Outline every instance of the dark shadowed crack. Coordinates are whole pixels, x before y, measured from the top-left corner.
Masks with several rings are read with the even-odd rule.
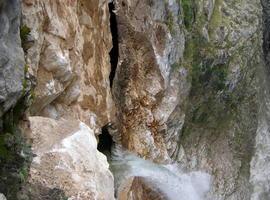
[[[112,87],[114,78],[115,76],[116,71],[118,62],[119,51],[118,36],[118,32],[116,14],[114,13],[115,7],[114,3],[113,1],[109,3],[110,21],[110,28],[112,36],[112,42],[113,46],[109,54],[110,56],[111,68],[111,72],[109,77],[110,81],[110,87]]]

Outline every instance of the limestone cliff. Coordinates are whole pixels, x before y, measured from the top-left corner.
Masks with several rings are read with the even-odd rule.
[[[26,62],[29,67],[29,72],[35,76],[37,80],[37,84],[34,91],[35,99],[31,109],[31,115],[40,115],[56,119],[63,117],[71,117],[79,119],[86,123],[94,129],[108,123],[111,119],[113,108],[109,84],[110,65],[109,52],[112,46],[111,41],[111,35],[109,27],[109,14],[107,1],[92,1],[90,2],[82,0],[78,1],[50,1],[26,0],[22,2],[22,20],[24,25],[28,27],[30,31],[25,42],[27,47],[26,52]]]
[[[194,170],[206,171],[212,178],[210,191],[204,199],[215,200],[269,200],[269,158],[268,103],[269,27],[269,3],[265,0],[115,0],[111,1],[103,0],[0,0],[0,118],[1,125],[0,144],[0,194],[4,193],[8,199],[48,199],[109,200],[117,198],[122,200],[163,199],[176,199],[177,189],[160,190],[162,182],[148,181],[149,176],[127,177],[127,181],[119,187],[113,182],[125,174],[112,174],[108,162],[116,162],[111,159],[111,144],[118,150],[122,148],[142,158],[159,164],[151,164],[147,161],[146,168],[150,166],[157,170],[162,169],[165,175],[175,176],[159,165],[172,164],[188,174]],[[132,169],[132,161],[128,160],[127,164],[122,160],[120,164]],[[192,200],[201,199],[201,195],[195,194]]]
[[[117,1],[116,7],[119,36],[119,40],[120,56],[113,87],[114,100],[117,108],[117,121],[118,129],[121,134],[122,144],[128,149],[137,153],[141,156],[159,162],[169,161],[176,148],[178,140],[178,132],[182,127],[185,115],[184,112],[184,103],[188,95],[189,87],[187,80],[188,71],[183,66],[173,69],[171,66],[177,63],[183,56],[185,42],[184,29],[181,29],[181,20],[179,4],[175,2],[155,1]],[[174,126],[170,123],[170,119],[177,109],[178,120]]]
[[[28,91],[27,77],[31,77],[33,83],[28,100],[27,105],[23,106],[21,101],[17,105],[25,107],[31,102],[33,102],[25,114],[29,116],[43,116],[26,118],[20,124],[23,134],[31,146],[32,162],[29,169],[28,165],[18,166],[13,174],[19,178],[12,180],[9,174],[2,176],[8,169],[1,166],[1,176],[0,192],[4,192],[8,199],[63,199],[67,196],[77,199],[114,199],[113,177],[111,173],[105,156],[97,151],[97,142],[94,136],[101,132],[101,127],[107,124],[113,116],[114,108],[111,96],[109,77],[111,69],[109,55],[112,45],[109,18],[109,11],[107,1],[54,1],[25,0],[21,1],[1,1],[1,61],[1,82],[3,87],[1,95],[3,99],[1,109],[1,115],[16,105],[17,101]],[[14,145],[1,136],[1,153],[6,154],[2,151],[8,145]],[[11,189],[12,182],[19,182],[15,189]],[[7,121],[13,121],[8,111]],[[14,161],[5,161],[10,165],[14,165]],[[15,149],[21,153],[25,153],[19,149]],[[19,143],[24,144],[21,138]],[[84,124],[82,129],[80,122]],[[14,116],[20,114],[15,112]]]
[[[58,0],[60,1],[24,0],[22,4],[22,23],[29,31],[23,44],[27,66],[30,74],[36,78],[36,85],[33,91],[34,99],[29,111],[31,116],[42,116],[41,118],[31,117],[28,125],[23,126],[26,137],[31,140],[32,150],[35,155],[29,171],[29,180],[20,195],[21,200],[29,196],[34,199],[45,198],[40,196],[52,195],[54,188],[63,192],[65,196],[77,199],[114,199],[113,177],[108,168],[106,157],[97,151],[97,144],[95,136],[101,132],[101,127],[110,122],[113,117],[114,107],[111,96],[109,77],[111,67],[109,57],[109,52],[112,47],[110,27],[109,21],[110,17],[107,1],[88,1],[84,0],[74,1]],[[79,126],[78,120],[85,124]],[[50,188],[47,192],[43,187]],[[59,195],[51,198],[60,198]],[[38,130],[40,127],[44,132]]]
[[[161,163],[177,161],[188,169],[203,169],[213,175],[212,199],[249,199],[251,194],[249,180],[250,172],[250,165],[257,125],[257,70],[262,64],[262,57],[261,6],[259,1],[191,1],[161,1],[117,1],[117,16],[119,35],[120,58],[113,89],[114,98],[117,108],[117,122],[123,145],[141,156]]]

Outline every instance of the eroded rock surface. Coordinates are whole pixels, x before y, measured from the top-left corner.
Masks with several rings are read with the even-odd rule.
[[[77,120],[57,120],[41,117],[29,117],[29,128],[26,132],[29,139],[32,140],[32,150],[35,155],[32,162],[29,174],[29,179],[24,191],[20,196],[21,200],[26,197],[34,199],[41,199],[53,194],[52,190],[59,190],[63,191],[63,195],[72,199],[81,200],[103,200],[113,200],[114,198],[113,176],[109,170],[109,165],[105,156],[97,150],[97,142],[93,130],[91,129],[85,124]],[[50,199],[57,199],[55,196],[55,198],[51,197]],[[50,187],[50,190],[45,189]],[[29,190],[29,185],[31,186]]]
[[[124,188],[119,195],[118,199],[121,200],[138,200],[142,199],[155,200],[166,200],[167,198],[157,189],[153,187],[146,182],[144,182],[144,179],[139,177],[135,177],[128,180],[127,181]]]
[[[119,57],[115,75],[110,76],[111,66],[109,55],[112,45],[109,21],[108,0],[47,0],[22,0],[23,25],[28,30],[23,40],[26,62],[25,66],[19,36],[19,9],[18,1],[13,0],[8,3],[0,0],[0,41],[1,67],[0,74],[0,116],[15,104],[23,92],[24,73],[29,73],[36,78],[37,84],[33,92],[34,102],[30,109],[31,115],[40,117],[30,117],[30,127],[25,129],[27,138],[34,140],[32,148],[36,155],[30,169],[30,177],[21,195],[22,200],[27,195],[37,199],[52,195],[57,199],[65,195],[79,199],[113,199],[113,179],[108,169],[108,164],[104,156],[96,150],[95,134],[99,134],[102,127],[111,121],[117,142],[141,157],[160,163],[179,162],[185,169],[206,171],[213,176],[213,184],[210,199],[225,200],[252,199],[268,198],[267,173],[256,176],[260,169],[268,169],[266,159],[259,159],[262,154],[261,147],[268,148],[265,138],[267,134],[267,118],[258,122],[258,99],[257,90],[260,85],[255,71],[262,65],[262,41],[261,4],[259,0],[232,1],[222,0],[167,0],[121,0],[114,1],[118,36]],[[123,191],[122,199],[151,199],[163,198],[159,192],[155,191],[140,178],[136,178],[129,181],[127,191]],[[250,172],[250,165],[256,136],[257,147]],[[262,1],[264,7],[269,7],[266,1]]]
[[[202,169],[213,175],[212,199],[249,199],[251,195],[249,178],[250,174],[250,163],[255,142],[255,138],[258,119],[257,70],[262,64],[262,52],[261,5],[259,0],[242,2],[237,0],[229,1],[222,0],[210,1],[128,1],[116,1],[116,11],[118,20],[120,57],[113,87],[113,95],[117,110],[117,122],[122,144],[131,151],[135,152],[142,157],[163,163],[177,161],[188,169]]]
[[[109,81],[110,67],[109,52],[112,46],[109,20],[108,2],[104,0],[101,1],[97,0],[89,2],[85,0],[71,1],[60,0],[54,1],[26,0],[22,1],[23,23],[31,30],[27,38],[26,43],[28,47],[26,53],[26,60],[30,72],[37,78],[37,85],[34,92],[35,96],[35,100],[31,110],[32,115],[40,115],[56,119],[63,117],[71,117],[83,121],[94,129],[98,129],[100,127],[111,121],[113,107],[110,90]]]
[[[250,199],[251,192],[249,179],[250,175],[250,163],[252,155],[258,120],[257,71],[262,64],[262,51],[261,10],[260,1],[247,1],[243,2],[237,1],[200,1],[195,3],[197,9],[194,17],[194,21],[190,21],[189,15],[185,14],[186,26],[188,32],[187,37],[186,48],[184,56],[184,65],[190,68],[192,83],[187,110],[187,115],[180,139],[180,152],[182,156],[181,162],[185,163],[189,169],[195,169],[199,168],[207,170],[214,177],[213,188],[214,199]],[[193,9],[191,4],[187,9]]]
[[[112,120],[114,116],[114,107],[111,95],[109,77],[111,69],[109,54],[112,47],[112,41],[110,29],[108,2],[104,0],[89,1],[85,0],[51,0],[47,1],[37,0],[22,0],[22,23],[29,30],[23,43],[28,71],[35,78],[37,83],[33,93],[34,101],[30,109],[30,131],[24,122],[23,128],[27,138],[32,142],[32,151],[36,154],[30,167],[30,175],[20,197],[22,199],[28,198],[39,199],[49,197],[53,199],[59,199],[67,197],[78,200],[101,199],[107,200],[114,199],[114,190],[113,177],[108,169],[109,165],[104,155],[97,151],[97,142],[95,136],[101,132],[101,128]]]
[[[270,96],[269,91],[269,80],[270,52],[270,48],[269,44],[270,40],[270,23],[269,19],[270,13],[270,1],[262,0],[263,14],[263,51],[264,63],[262,67],[258,69],[258,74],[260,79],[259,102],[259,106],[258,126],[257,130],[255,146],[254,151],[254,155],[252,159],[250,173],[250,181],[252,185],[253,189],[251,199],[254,200],[265,200],[270,198],[270,185],[268,184],[270,180],[270,174],[269,170],[270,164],[269,159],[270,147],[269,138],[270,140],[269,126],[270,128],[269,120],[270,116],[269,105]]]
[[[1,0],[0,3],[0,118],[7,111],[15,105],[23,93],[24,70],[25,66],[23,50],[21,46],[20,31],[20,26],[21,6],[19,0]]]
[[[181,24],[178,17],[180,10],[178,3],[170,1],[169,4],[162,0],[154,1],[146,1],[117,1],[116,5],[119,36],[119,52],[120,56],[113,87],[114,100],[117,106],[118,128],[122,137],[122,144],[128,149],[139,154],[141,156],[159,162],[168,162],[176,149],[178,138],[177,130],[181,129],[181,125],[185,115],[181,111],[185,98],[188,94],[189,86],[187,82],[187,70],[182,67],[173,70],[170,66],[179,61],[183,54],[185,41],[183,30],[179,27],[178,22]],[[169,127],[169,119],[177,109],[181,119],[177,122],[178,126]],[[171,26],[166,25],[170,22]]]

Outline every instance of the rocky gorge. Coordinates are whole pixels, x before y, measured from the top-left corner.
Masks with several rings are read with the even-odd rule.
[[[0,169],[0,199],[19,200],[151,200],[270,200],[270,161],[269,102],[270,2],[266,0],[87,0],[0,0]]]

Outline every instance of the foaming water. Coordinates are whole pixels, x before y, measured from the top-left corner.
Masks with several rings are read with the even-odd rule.
[[[181,199],[186,200],[204,200],[206,194],[210,189],[211,176],[206,173],[200,172],[199,171],[195,172],[185,173],[176,165],[159,165],[149,161],[140,158],[126,151],[124,151],[120,148],[116,148],[113,152],[111,163],[111,168],[114,174],[116,187],[120,191],[124,184],[127,179],[131,177],[143,177],[147,182],[147,184],[151,184],[151,187],[155,188],[159,191],[169,200],[177,200]]]

